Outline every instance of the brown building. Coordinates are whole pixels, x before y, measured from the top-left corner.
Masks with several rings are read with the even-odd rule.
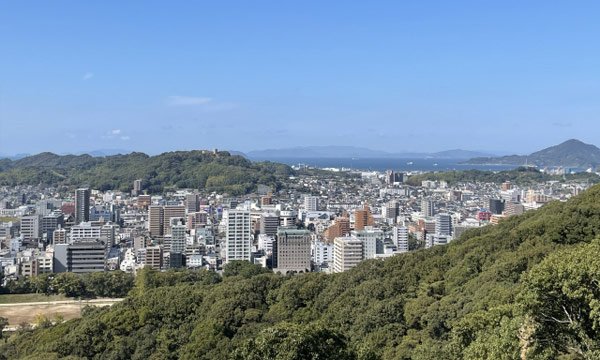
[[[327,229],[324,234],[325,238],[331,242],[334,241],[335,238],[340,237],[348,236],[350,233],[350,222],[348,217],[339,217],[335,219],[334,224]]]
[[[151,196],[149,195],[139,195],[137,198],[137,204],[138,208],[148,208],[151,204]]]
[[[356,210],[355,213],[355,222],[354,229],[358,231],[361,230],[365,230],[363,229],[367,226],[373,226],[374,224],[374,220],[369,207],[365,202],[363,209],[361,210]]]

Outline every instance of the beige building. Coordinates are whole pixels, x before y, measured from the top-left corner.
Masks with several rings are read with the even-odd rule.
[[[355,237],[339,237],[334,240],[334,261],[333,272],[344,272],[354,267],[363,260],[363,242]]]
[[[307,230],[294,230],[282,229],[277,232],[276,240],[273,245],[273,269],[284,274],[290,272],[309,272],[311,269],[311,233]]]

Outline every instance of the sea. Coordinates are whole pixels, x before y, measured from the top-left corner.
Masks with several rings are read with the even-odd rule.
[[[316,168],[341,168],[368,171],[383,171],[390,170],[406,172],[427,172],[442,171],[465,170],[500,171],[513,169],[518,166],[512,165],[480,165],[462,164],[466,159],[440,159],[406,158],[402,159],[384,158],[283,158],[279,158],[273,161],[287,164],[291,166],[303,165]]]

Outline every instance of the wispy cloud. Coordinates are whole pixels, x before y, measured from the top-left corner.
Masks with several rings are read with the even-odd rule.
[[[124,141],[130,140],[130,136],[121,136],[120,139]]]
[[[573,124],[570,122],[555,122],[551,124],[556,127],[560,127],[564,128],[567,127],[572,127]]]
[[[92,79],[94,77],[94,73],[90,72],[88,72],[83,75],[82,80],[86,81]]]
[[[213,99],[209,97],[204,97],[182,96],[169,96],[167,99],[167,104],[170,106],[189,106],[206,105],[212,103]]]
[[[114,140],[118,140],[127,141],[131,139],[131,137],[123,132],[123,130],[119,129],[113,129],[108,131],[102,135],[101,136],[102,139]]]
[[[111,132],[111,134],[116,135],[122,134],[120,133],[122,132],[121,129],[113,129]]]

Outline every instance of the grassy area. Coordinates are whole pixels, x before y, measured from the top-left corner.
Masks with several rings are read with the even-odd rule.
[[[70,299],[62,295],[55,295],[47,296],[43,294],[38,294],[32,293],[34,294],[6,294],[0,295],[0,304],[15,303],[43,302],[48,301],[55,301],[66,300]]]

